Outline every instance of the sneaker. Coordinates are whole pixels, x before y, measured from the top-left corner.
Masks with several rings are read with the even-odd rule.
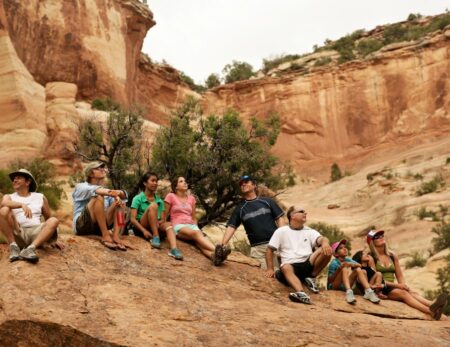
[[[212,254],[211,259],[214,265],[215,266],[219,266],[224,260],[224,248],[222,245],[218,244],[215,247],[214,253]]]
[[[294,302],[307,304],[311,304],[311,302],[310,298],[305,292],[301,291],[297,292],[294,292],[289,294],[289,299]]]
[[[380,301],[380,299],[372,289],[367,289],[369,290],[366,290],[364,295],[364,299],[368,300],[373,303],[379,303]]]
[[[447,304],[447,294],[443,293],[442,292],[430,306],[431,315],[434,320],[438,320],[440,319],[444,309]]]
[[[319,293],[319,290],[317,286],[315,278],[311,277],[306,277],[304,281],[308,289],[312,292],[316,294]]]
[[[353,289],[348,289],[346,292],[346,302],[350,304],[354,304],[356,303],[356,299],[352,290]]]
[[[152,247],[159,249],[161,246],[160,240],[159,236],[154,236],[151,241],[151,243],[150,241]]]
[[[176,248],[174,248],[170,250],[168,254],[171,257],[175,258],[177,260],[183,260],[183,256],[181,252]]]
[[[20,250],[19,246],[15,243],[11,243],[9,246],[10,251],[9,260],[11,262],[12,262],[16,261],[20,259]]]
[[[27,247],[29,248],[24,248],[20,253],[20,258],[30,262],[34,263],[38,262],[39,258],[36,253],[35,248],[36,247]]]
[[[223,261],[225,261],[231,252],[231,248],[228,246],[223,246]]]

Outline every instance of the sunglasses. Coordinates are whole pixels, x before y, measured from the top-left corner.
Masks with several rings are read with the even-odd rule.
[[[384,238],[384,234],[378,234],[374,236],[373,239],[375,240],[379,239]]]
[[[303,214],[307,212],[303,209],[299,209],[301,210],[297,210],[293,211],[293,214],[298,213],[302,213]]]

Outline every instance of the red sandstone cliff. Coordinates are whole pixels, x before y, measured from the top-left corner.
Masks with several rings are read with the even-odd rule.
[[[265,77],[218,87],[206,93],[203,101],[207,112],[222,112],[230,107],[236,109],[246,118],[253,116],[262,118],[274,110],[281,116],[283,127],[275,149],[276,154],[292,161],[297,169],[305,169],[315,162],[319,164],[366,152],[382,144],[395,144],[408,138],[447,134],[450,127],[450,27],[445,31],[436,33],[431,37],[413,43],[395,44],[385,47],[368,60],[351,62],[333,67],[312,68],[307,74],[301,73],[286,74],[281,77]]]

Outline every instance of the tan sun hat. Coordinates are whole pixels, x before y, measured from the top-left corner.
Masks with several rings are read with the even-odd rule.
[[[29,186],[29,192],[36,192],[37,188],[37,184],[36,181],[33,176],[28,170],[24,169],[20,169],[18,170],[13,172],[9,174],[11,181],[13,181],[15,177],[19,175],[22,176],[26,177],[31,180],[31,182]]]
[[[104,167],[105,165],[105,163],[100,162],[96,161],[94,162],[92,162],[87,165],[84,171],[86,181],[88,179],[90,174],[92,170],[100,167]]]

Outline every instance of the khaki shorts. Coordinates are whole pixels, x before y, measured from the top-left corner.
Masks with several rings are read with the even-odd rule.
[[[266,260],[265,255],[266,257],[266,252],[268,244],[267,242],[267,244],[263,244],[252,247],[251,246],[250,252],[250,256],[255,259],[259,261],[263,270],[267,269]],[[279,264],[278,257],[277,253],[274,253],[273,262],[275,269],[279,269]]]
[[[30,245],[36,238],[41,231],[44,224],[42,223],[40,224],[35,226],[27,227],[21,227],[18,233],[15,229],[14,234],[15,240],[18,245],[20,248],[24,248]]]

